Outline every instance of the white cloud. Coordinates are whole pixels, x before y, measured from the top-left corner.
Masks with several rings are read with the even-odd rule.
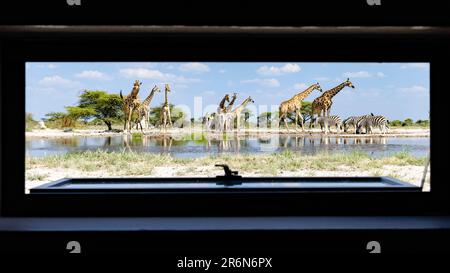
[[[361,78],[378,77],[383,77],[386,75],[382,72],[371,73],[367,71],[358,71],[356,72],[346,72],[342,75],[345,77],[350,78]]]
[[[187,83],[200,82],[200,79],[186,78],[182,76],[177,76],[173,74],[168,73],[164,73],[158,70],[154,70],[143,68],[128,68],[124,69],[120,69],[120,74],[127,78],[134,78],[151,79],[171,83]]]
[[[45,87],[73,87],[77,85],[79,83],[68,79],[66,79],[58,75],[53,75],[55,76],[47,76],[38,81],[38,84]]]
[[[279,75],[289,73],[295,73],[301,71],[301,67],[296,64],[288,63],[284,65],[279,67],[273,66],[262,66],[257,69],[257,72],[262,75]]]
[[[176,67],[172,64],[163,63],[162,66],[163,68],[168,69],[173,69]]]
[[[194,72],[198,73],[209,72],[210,70],[209,66],[202,63],[196,62],[192,62],[190,63],[186,63],[179,66],[179,70],[183,71],[184,72]]]
[[[308,88],[309,86],[304,83],[296,83],[295,85],[294,83],[294,88],[297,89],[299,89],[304,90]]]
[[[106,74],[96,70],[85,70],[79,73],[75,74],[75,77],[81,78],[94,79],[109,79],[108,75],[106,75]]]
[[[414,85],[414,86],[399,88],[400,91],[406,94],[423,94],[429,91],[428,90],[428,89],[423,86],[419,85]]]
[[[371,77],[371,74],[369,72],[365,71],[360,71],[356,72],[347,72],[343,74],[344,77],[353,78],[366,78]]]
[[[261,86],[268,87],[277,87],[281,85],[277,79],[252,79],[250,80],[242,80],[241,83],[248,84],[257,84]]]
[[[423,69],[427,69],[429,68],[429,64],[427,63],[406,63],[408,64],[404,64],[399,67],[402,69],[414,68]]]
[[[223,74],[227,72],[226,71],[225,69],[221,69],[220,68],[219,73]]]
[[[118,63],[119,68],[124,68],[122,67],[129,68],[127,67],[140,68],[154,68],[158,66],[159,66],[160,63],[154,62],[125,62],[123,63]]]

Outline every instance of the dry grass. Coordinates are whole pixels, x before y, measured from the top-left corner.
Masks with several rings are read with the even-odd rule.
[[[375,172],[386,165],[401,166],[424,166],[426,158],[412,156],[407,152],[400,152],[391,156],[375,158],[364,152],[358,151],[346,153],[325,153],[313,155],[303,155],[297,152],[287,151],[280,153],[267,154],[263,155],[227,154],[197,158],[176,158],[166,154],[159,154],[128,152],[108,152],[100,150],[79,152],[43,157],[26,157],[26,170],[42,168],[74,169],[86,172],[102,171],[112,175],[122,176],[141,175],[151,175],[154,167],[175,167],[180,168],[180,173],[195,172],[196,168],[209,167],[219,163],[228,165],[233,169],[260,174],[275,175],[284,171],[291,172],[305,170],[312,172],[319,170],[337,171],[342,170],[359,170]]]

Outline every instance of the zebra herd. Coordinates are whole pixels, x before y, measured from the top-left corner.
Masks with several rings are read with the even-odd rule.
[[[341,132],[341,131],[348,132],[350,128],[353,128],[356,134],[373,134],[373,128],[379,128],[380,132],[383,134],[387,133],[389,121],[383,116],[379,115],[374,115],[372,112],[370,115],[356,116],[352,116],[342,121],[340,117],[335,115],[331,116],[326,116],[314,118],[310,124],[310,128],[314,125],[319,125],[323,133],[331,132],[331,128],[335,126],[337,134]]]

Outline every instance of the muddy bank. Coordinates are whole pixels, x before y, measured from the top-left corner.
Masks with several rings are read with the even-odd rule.
[[[314,136],[321,137],[323,136],[348,138],[387,137],[430,137],[430,128],[393,128],[386,134],[381,134],[376,131],[372,134],[368,135],[367,134],[339,133],[334,132],[326,134],[324,134],[318,129],[310,129],[303,131],[305,132],[292,130],[288,131],[285,129],[242,129],[242,130],[224,133],[220,132],[203,130],[200,128],[174,128],[164,131],[157,129],[144,130],[144,132],[133,130],[132,133],[142,133],[146,136],[175,136],[196,133],[200,133],[210,135],[213,137],[226,135],[235,136],[270,136],[276,134],[303,136]],[[130,134],[117,131],[110,131],[91,129],[76,129],[68,131],[53,129],[45,129],[41,130],[34,130],[30,132],[26,132],[26,139],[37,138],[58,138],[82,136],[98,137],[113,136],[121,136]]]

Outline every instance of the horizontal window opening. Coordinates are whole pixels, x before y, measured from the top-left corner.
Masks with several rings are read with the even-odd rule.
[[[430,62],[381,63],[369,62],[71,62],[26,62],[25,179],[25,193],[115,191],[179,191],[322,190],[430,190]]]
[[[228,178],[224,179],[220,178],[181,178],[177,179],[149,178],[120,178],[78,179],[74,178],[68,179],[63,179],[31,189],[31,193],[56,193],[76,191],[85,192],[114,191],[119,192],[123,190],[145,191],[160,190],[209,190],[220,189],[243,190],[266,190],[281,189],[304,190],[334,190],[343,189],[348,190],[352,189],[381,190],[400,190],[417,191],[421,188],[389,177],[360,177],[356,178],[342,177],[333,177],[329,178]]]

